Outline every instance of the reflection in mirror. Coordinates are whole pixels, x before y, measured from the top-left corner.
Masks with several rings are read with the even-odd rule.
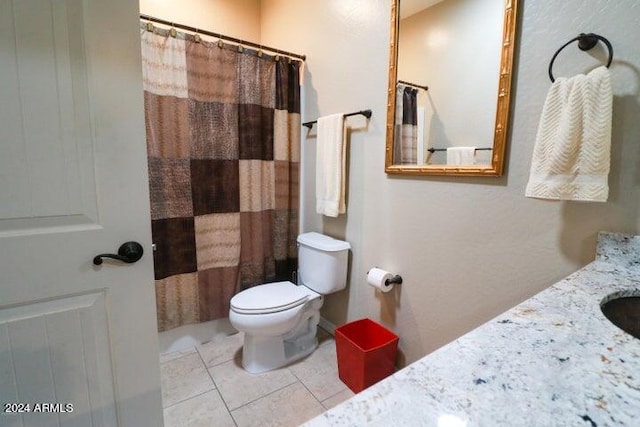
[[[502,174],[504,147],[508,114],[516,0],[397,0],[393,0],[392,17],[392,50],[391,54],[386,169],[388,173],[413,173],[487,175],[498,175]]]

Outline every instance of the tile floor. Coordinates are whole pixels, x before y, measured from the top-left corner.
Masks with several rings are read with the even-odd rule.
[[[242,333],[231,335],[187,350],[160,356],[165,427],[234,426],[296,426],[318,415],[354,395],[338,378],[335,344],[333,337],[319,328],[319,348],[310,356],[287,367],[261,374],[249,374],[241,368]]]

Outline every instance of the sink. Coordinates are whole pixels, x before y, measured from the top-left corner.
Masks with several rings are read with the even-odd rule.
[[[630,296],[628,291],[624,293],[615,293],[605,298],[601,303],[601,309],[604,315],[616,326],[635,337],[640,339],[640,292],[634,293]]]

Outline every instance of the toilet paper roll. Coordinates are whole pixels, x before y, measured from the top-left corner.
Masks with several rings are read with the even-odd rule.
[[[389,279],[391,279],[395,276],[388,271],[378,268],[373,267],[367,274],[367,283],[371,286],[383,292],[389,292],[393,288],[393,284],[389,283]]]

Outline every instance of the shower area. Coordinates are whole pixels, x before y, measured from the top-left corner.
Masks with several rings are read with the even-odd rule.
[[[235,332],[228,321],[229,301],[237,292],[262,283],[291,279],[296,269],[296,237],[298,233],[299,177],[301,128],[300,111],[300,60],[266,48],[249,46],[247,42],[230,42],[223,36],[209,37],[206,31],[141,14],[140,26],[152,227],[156,298],[161,354],[177,351]]]

